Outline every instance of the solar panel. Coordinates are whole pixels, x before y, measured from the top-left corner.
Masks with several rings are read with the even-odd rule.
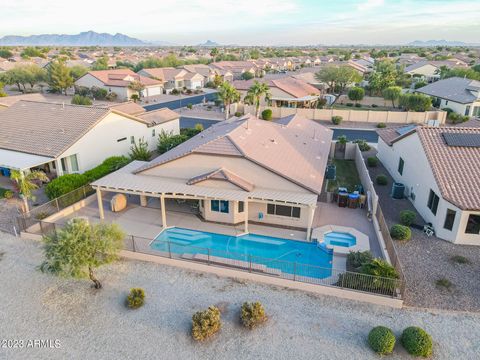
[[[465,147],[480,147],[480,134],[472,133],[448,133],[446,132],[441,134],[448,146]]]
[[[409,125],[396,129],[396,131],[400,136],[403,135],[412,130],[417,126],[415,125]]]

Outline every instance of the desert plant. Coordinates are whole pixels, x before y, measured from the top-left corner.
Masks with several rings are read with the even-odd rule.
[[[453,285],[450,280],[449,280],[445,278],[440,278],[435,281],[436,286],[440,288],[444,288],[448,290],[450,290]]]
[[[14,194],[15,193],[11,190],[6,190],[3,194],[3,196],[5,199],[9,199],[13,198]]]
[[[377,128],[386,128],[386,124],[382,122],[381,122],[377,124]],[[373,108],[373,105],[372,106]]]
[[[237,111],[238,112],[235,112],[234,116],[237,117],[243,116],[242,115],[242,113]]]
[[[241,320],[244,326],[250,329],[252,329],[262,323],[266,321],[267,319],[263,305],[259,302],[254,302],[250,303],[248,302],[244,302],[241,307]]]
[[[370,332],[368,336],[368,341],[369,345],[373,351],[380,355],[386,355],[391,354],[394,348],[396,340],[395,336],[392,330],[386,327],[382,326],[378,326],[373,328]]]
[[[82,96],[78,94],[77,94],[75,95],[74,95],[71,101],[71,104],[82,105],[92,105],[92,103],[91,99],[85,96]]]
[[[379,185],[383,186],[388,184],[388,180],[387,176],[383,174],[378,174],[376,178],[376,183]]]
[[[131,308],[132,309],[136,309],[142,306],[143,306],[145,298],[145,293],[144,289],[140,288],[132,288],[129,293],[127,297],[126,302],[127,307]]]
[[[410,228],[404,225],[398,224],[396,224],[391,227],[390,232],[390,234],[394,240],[410,240],[411,236],[411,232]]]
[[[371,149],[370,145],[365,141],[367,140],[361,139],[357,139],[351,142],[358,144],[359,148],[362,152],[365,151],[369,151]]]
[[[271,121],[272,119],[272,110],[270,109],[266,109],[262,111],[261,116],[262,114],[262,119],[264,120]]]
[[[417,356],[428,357],[432,355],[433,346],[433,342],[431,337],[426,331],[421,328],[412,326],[405,329],[402,334],[401,338],[401,342],[406,351],[412,355]]]
[[[194,339],[198,341],[202,341],[212,336],[220,330],[221,326],[221,315],[219,309],[215,306],[210,306],[207,310],[196,312],[192,317],[192,335]]]
[[[138,143],[136,142],[131,146],[129,155],[132,160],[137,160],[146,161],[150,160],[150,158],[152,154],[148,147],[148,142],[143,139],[144,138],[138,138]]]
[[[471,261],[467,258],[463,256],[459,255],[454,255],[450,257],[451,261],[456,263],[459,264],[469,264],[470,262]]]
[[[376,157],[368,157],[367,160],[367,165],[370,167],[376,167],[378,164],[378,158]]]
[[[38,181],[48,182],[49,179],[44,172],[35,170],[30,172],[26,174],[22,171],[12,170],[10,177],[12,181],[14,181],[22,198],[24,202],[24,211],[27,212],[29,211],[28,199],[34,198],[33,191],[39,188]]]
[[[397,272],[394,267],[384,260],[379,258],[375,258],[369,262],[364,263],[361,267],[361,272],[364,274],[371,275],[377,277],[397,279],[399,277]]]
[[[187,106],[188,109],[192,109],[193,107],[192,103],[188,103]]]
[[[371,262],[374,258],[372,253],[369,251],[351,251],[347,256],[347,270],[356,272],[360,271],[363,264]]]
[[[334,125],[338,125],[342,122],[343,118],[340,116],[332,116],[331,120]]]
[[[409,226],[414,222],[416,218],[416,214],[414,211],[408,210],[402,210],[400,213],[400,222],[402,225]]]

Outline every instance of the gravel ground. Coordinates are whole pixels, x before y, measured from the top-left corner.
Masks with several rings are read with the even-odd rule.
[[[15,218],[19,215],[19,211],[17,208],[16,199],[5,200],[7,199],[0,199],[0,231],[5,231],[13,234],[13,226],[16,226]]]
[[[124,261],[102,268],[98,274],[105,287],[98,292],[90,288],[89,281],[63,279],[41,273],[36,269],[43,259],[39,243],[16,238],[0,232],[0,251],[4,253],[0,262],[2,305],[0,309],[0,334],[2,339],[59,339],[59,349],[0,349],[0,359],[231,359],[378,359],[366,346],[366,336],[372,327],[381,324],[391,327],[398,336],[405,327],[412,325],[422,326],[434,337],[434,359],[476,359],[480,350],[480,315],[473,313],[437,312],[409,309],[394,309],[324,296],[315,296],[307,293],[186,271],[156,264],[131,261]],[[218,304],[222,310],[223,328],[214,338],[204,343],[195,343],[189,335],[192,313],[211,304]],[[259,300],[264,303],[270,320],[262,327],[249,332],[238,324],[238,310],[241,302]],[[124,306],[126,291],[135,285],[146,289],[147,298],[145,306],[137,310],[127,310]],[[393,359],[412,359],[398,343]]]
[[[403,267],[407,281],[407,290],[405,303],[410,306],[455,310],[480,311],[480,283],[478,279],[480,272],[480,246],[456,245],[435,237],[428,237],[420,230],[412,229],[412,239],[408,242],[396,242],[399,257]],[[409,210],[416,211],[411,202],[405,199],[395,200],[390,197],[392,179],[385,168],[380,164],[375,168],[369,168],[370,174],[373,181],[380,172],[389,176],[389,184],[385,186],[375,186],[385,218],[389,226],[399,222],[399,214],[401,210]],[[443,288],[436,285],[436,281],[445,278],[453,284],[450,289]],[[455,254],[465,257],[469,260],[469,264],[458,264],[451,259]],[[422,223],[421,217],[417,214],[417,223]],[[365,154],[369,156],[375,153]]]

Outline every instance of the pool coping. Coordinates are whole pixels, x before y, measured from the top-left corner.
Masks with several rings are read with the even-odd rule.
[[[348,247],[339,246],[333,245],[329,245],[325,244],[325,247],[328,249],[333,250],[334,255],[348,255],[348,253],[355,251],[369,251],[370,249],[369,237],[365,234],[359,231],[354,228],[337,225],[325,225],[320,227],[319,227],[312,230],[312,240],[316,240],[320,244],[324,243],[324,238],[325,234],[332,232],[337,232],[346,233],[350,234],[356,238],[356,244],[352,246]]]

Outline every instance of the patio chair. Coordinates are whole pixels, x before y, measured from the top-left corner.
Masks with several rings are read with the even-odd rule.
[[[423,231],[428,237],[431,237],[435,232],[433,227],[429,224],[425,225],[424,224]]]

